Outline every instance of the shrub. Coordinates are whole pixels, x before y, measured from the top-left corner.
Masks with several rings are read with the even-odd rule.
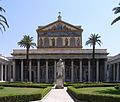
[[[105,83],[101,82],[83,82],[85,83],[81,82],[77,83],[66,82],[65,81],[64,86],[75,86],[76,88],[87,87],[113,87],[117,85],[120,85],[120,83],[111,83],[105,82],[107,83],[103,82]]]
[[[120,87],[118,86],[114,86],[114,88],[118,90]]]
[[[49,86],[53,86],[53,84],[40,84],[42,83],[38,84],[37,84],[29,82],[25,83],[26,82],[21,83],[17,82],[19,83],[15,82],[10,83],[8,82],[2,82],[4,83],[0,83],[1,86],[8,87],[24,87],[37,88],[45,88]]]
[[[79,88],[92,87],[112,87],[116,86],[116,84],[114,83],[83,83],[79,84],[74,84],[70,86],[74,86],[75,88]],[[117,86],[118,85],[120,84],[117,84]]]
[[[0,86],[0,90],[3,89],[5,88],[2,86]]]

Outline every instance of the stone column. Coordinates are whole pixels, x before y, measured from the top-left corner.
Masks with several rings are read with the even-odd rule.
[[[29,82],[31,82],[31,60],[29,60]]]
[[[104,69],[105,67],[104,71],[105,69],[104,77],[105,79],[103,80],[107,81],[107,74],[106,76],[107,70],[107,59],[105,59]]]
[[[56,80],[56,60],[54,60],[54,83]]]
[[[21,60],[21,83],[23,80],[23,60]]]
[[[115,81],[115,64],[113,64],[113,81]]]
[[[5,81],[7,81],[7,65],[5,63]]]
[[[97,60],[96,65],[96,81],[99,82],[99,60]]]
[[[90,64],[90,58],[88,61],[88,82],[90,82],[91,77],[90,79],[91,74],[90,76],[91,69]]]
[[[13,61],[13,81],[15,81],[15,58]]]
[[[46,82],[48,82],[48,60],[46,60]]]
[[[117,83],[119,80],[119,61],[117,64],[117,79],[116,77],[117,81],[116,79]]]
[[[3,64],[1,64],[1,81],[3,81]]]
[[[40,82],[40,60],[37,60],[37,82]]]
[[[107,77],[106,81],[109,82],[110,80],[110,75],[111,65],[112,64],[108,63],[106,77],[107,75]]]
[[[7,68],[9,69],[7,69],[8,71],[7,75],[8,73],[8,81],[10,81],[11,77],[11,68],[9,63]]]
[[[63,75],[64,83],[65,81],[65,58],[63,61],[64,66]]]
[[[71,61],[71,82],[73,82],[74,76],[73,77],[74,72],[73,59]]]
[[[82,60],[80,60],[80,82],[82,82]]]

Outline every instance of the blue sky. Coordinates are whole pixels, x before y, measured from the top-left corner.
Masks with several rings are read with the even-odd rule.
[[[37,39],[37,35],[36,30],[38,26],[47,24],[57,20],[58,13],[59,11],[61,12],[62,20],[74,25],[81,25],[84,31],[83,32],[83,48],[85,48],[89,49],[90,47],[89,46],[85,46],[85,42],[86,42],[91,33],[99,34],[103,43],[101,47],[97,46],[97,48],[106,49],[107,49],[108,53],[111,53],[108,55],[115,55],[119,53],[120,51],[120,46],[119,48],[120,40],[120,21],[115,24],[112,27],[110,24],[114,18],[115,18],[120,15],[115,15],[112,10],[114,7],[118,6],[119,2],[119,0],[0,0],[1,5],[6,11],[6,13],[4,14],[7,19],[10,26],[10,27],[3,35],[0,31],[0,53],[5,56],[10,56],[13,50],[13,49],[20,48],[17,44],[17,42],[21,40],[26,33],[35,38],[34,39],[35,43]]]

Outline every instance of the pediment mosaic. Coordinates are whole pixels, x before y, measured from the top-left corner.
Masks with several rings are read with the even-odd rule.
[[[63,21],[57,21],[55,22],[54,22],[42,27],[38,27],[37,32],[40,36],[50,36],[48,37],[53,36],[64,36],[62,37],[67,36],[80,36],[83,30],[82,31],[81,26],[74,26],[70,24]]]
[[[56,23],[47,27],[46,27],[43,29],[41,30],[50,30],[54,31],[67,30],[78,30],[78,29],[72,26],[66,24],[62,22],[56,22]]]

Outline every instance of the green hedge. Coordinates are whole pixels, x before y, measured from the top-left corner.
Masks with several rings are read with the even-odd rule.
[[[10,82],[2,82],[4,83],[0,83],[0,86],[9,87],[24,87],[37,88],[45,88],[49,86],[53,86],[53,84],[49,84],[39,83],[40,84],[35,83],[31,83],[23,82],[24,83],[20,82],[22,83],[17,82],[19,83],[15,82],[11,83],[12,82],[8,83]]]
[[[0,97],[0,102],[27,102],[37,100],[41,100],[51,89],[51,87],[48,87],[46,88],[41,92],[37,94],[25,95],[18,95],[10,96],[6,96]]]
[[[118,84],[108,84],[102,83],[104,84],[97,83],[99,84],[84,84],[72,85],[76,88],[80,88],[91,87],[113,87],[117,85]]]
[[[120,83],[100,83],[102,82],[94,83],[88,83],[84,82],[86,83],[64,83],[64,86],[74,86],[75,88],[79,88],[92,87],[113,87],[117,85],[118,87],[120,84]]]
[[[73,95],[73,96],[79,100],[84,100],[90,102],[120,102],[120,97],[114,96],[109,96],[105,95],[107,96],[103,95],[99,95],[87,94],[78,93],[76,90],[76,88],[72,86],[69,86],[67,90],[68,92],[69,93]]]

